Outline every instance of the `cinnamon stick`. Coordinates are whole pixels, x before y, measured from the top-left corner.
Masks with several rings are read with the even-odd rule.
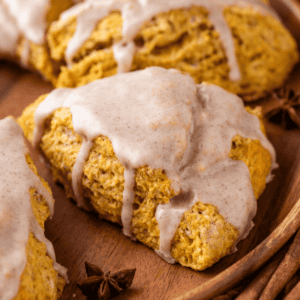
[[[298,300],[300,296],[300,281],[292,290],[284,299],[285,300]]]
[[[235,286],[242,280],[254,272],[274,255],[292,236],[300,227],[300,199],[299,199],[281,224],[258,246],[243,258],[227,269],[218,275],[209,280],[203,284],[174,299],[177,300],[207,300],[227,292]]]
[[[257,300],[269,281],[272,275],[275,271],[279,265],[282,258],[284,254],[284,252],[280,254],[282,255],[277,255],[255,278],[240,294],[236,299],[237,300]]]
[[[300,280],[300,269],[299,269],[292,279],[289,282],[285,287],[284,290],[284,297],[286,297],[292,290],[297,284]]]
[[[272,276],[269,282],[263,292],[259,300],[271,300],[276,298],[279,293],[284,287],[292,278],[300,267],[300,230],[298,230],[293,242],[285,256],[281,262],[279,266]]]
[[[243,286],[240,286],[231,290],[225,294],[220,296],[218,296],[212,299],[213,300],[232,300],[236,299],[236,298],[240,293],[243,288]]]

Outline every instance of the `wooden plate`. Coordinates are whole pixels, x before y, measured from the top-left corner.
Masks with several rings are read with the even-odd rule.
[[[137,242],[133,242],[123,235],[119,226],[99,219],[94,215],[89,214],[79,209],[74,202],[67,199],[62,188],[54,184],[47,169],[34,153],[34,159],[40,173],[50,184],[56,201],[54,218],[46,223],[46,235],[54,244],[58,262],[67,267],[70,283],[65,287],[61,300],[86,299],[76,286],[76,282],[86,277],[83,262],[88,261],[100,266],[106,273],[108,270],[115,271],[126,268],[137,268],[136,274],[132,287],[114,299],[128,299],[142,300],[172,299],[178,297],[182,299],[193,299],[187,293],[193,290],[216,276],[243,258],[272,233],[293,208],[300,195],[299,186],[300,157],[297,151],[300,141],[300,130],[286,131],[274,124],[266,123],[267,133],[275,147],[280,168],[275,171],[275,177],[258,201],[258,213],[254,220],[255,225],[247,239],[239,243],[237,252],[223,259],[212,267],[202,272],[197,272],[179,265],[170,265],[158,257],[153,250]],[[0,118],[12,115],[18,117],[24,108],[39,96],[52,90],[51,85],[35,74],[22,70],[15,65],[0,61]],[[289,78],[288,86],[300,91],[300,65],[298,65]],[[272,101],[268,100],[255,103],[266,109]],[[229,272],[224,279],[225,285],[236,277]],[[215,286],[209,290],[218,290]]]

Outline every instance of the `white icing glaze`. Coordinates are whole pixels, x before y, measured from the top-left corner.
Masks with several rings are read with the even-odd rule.
[[[23,45],[23,50],[20,57],[20,62],[23,67],[26,68],[28,64],[30,52],[30,45],[28,40],[24,40]]]
[[[65,20],[71,17],[77,16],[77,25],[75,33],[68,45],[66,51],[65,56],[67,64],[70,68],[74,57],[85,41],[88,39],[98,22],[114,10],[120,11],[123,19],[122,40],[113,46],[114,54],[116,60],[118,64],[118,73],[130,71],[134,55],[137,48],[134,42],[134,38],[141,28],[144,22],[150,19],[160,13],[180,8],[188,8],[192,6],[202,6],[208,9],[209,13],[209,17],[211,21],[220,35],[230,68],[229,78],[234,81],[241,80],[241,75],[237,59],[235,53],[234,43],[230,28],[227,24],[223,14],[224,8],[230,6],[237,6],[246,8],[250,6],[264,14],[270,14],[277,18],[277,14],[267,5],[258,0],[167,0],[163,1],[159,0],[88,0],[79,4],[64,12],[61,16],[61,20]]]
[[[251,228],[251,223],[256,213],[256,204],[248,168],[242,161],[234,161],[229,158],[225,158],[219,162],[210,166],[202,172],[194,176],[189,177],[185,179],[187,192],[183,192],[179,195],[170,200],[167,204],[158,206],[156,212],[156,217],[160,230],[160,249],[155,252],[170,262],[175,262],[174,258],[170,255],[171,242],[179,225],[185,211],[189,210],[199,201],[206,204],[212,204],[216,206],[221,214],[227,222],[234,225],[243,235],[240,235],[237,242],[248,235]],[[180,204],[179,209],[173,201]]]
[[[84,141],[79,153],[78,152],[78,157],[72,171],[72,178],[75,178],[72,182],[72,187],[76,198],[78,203],[78,206],[86,210],[90,210],[90,209],[87,204],[86,204],[82,195],[81,180],[83,174],[83,170],[84,164],[88,157],[89,152],[93,145],[93,141],[85,141],[84,139]]]
[[[0,23],[1,27],[0,32],[0,52],[11,55],[15,55],[18,39],[19,41],[20,36],[24,36],[28,40],[36,44],[42,44],[44,43],[46,27],[46,15],[50,5],[50,0],[0,0]]]
[[[156,216],[160,230],[160,255],[169,261],[174,261],[170,255],[170,243],[184,212],[192,206],[199,199],[204,203],[209,203],[217,206],[221,215],[239,230],[240,238],[248,234],[252,219],[256,211],[256,202],[252,188],[248,169],[243,162],[232,161],[228,158],[231,148],[232,139],[237,135],[247,138],[256,139],[270,152],[272,159],[272,171],[276,166],[275,150],[260,129],[260,123],[257,117],[247,113],[240,98],[214,85],[196,85],[190,76],[183,75],[178,71],[154,67],[147,69],[106,78],[75,89],[64,88],[53,90],[37,108],[35,115],[34,145],[38,146],[43,130],[43,123],[46,117],[59,107],[70,107],[74,131],[83,136],[86,143],[101,135],[109,137],[116,155],[125,168],[122,215],[123,230],[126,235],[130,236],[132,214],[134,175],[136,168],[147,165],[153,168],[162,168],[172,181],[172,187],[178,196],[172,198],[168,204],[158,206]],[[89,146],[77,156],[74,169],[88,156]],[[73,173],[72,182],[80,182],[82,178],[75,178]]]
[[[25,156],[28,152],[21,129],[12,118],[7,118],[0,121],[0,191],[1,189],[0,201],[0,300],[10,300],[15,297],[19,289],[20,279],[26,264],[26,245],[31,231],[37,239],[46,245],[48,255],[53,259],[53,266],[67,281],[66,269],[59,265],[55,260],[55,255],[53,247],[50,241],[45,238],[43,230],[39,225],[33,214],[29,191],[33,186],[39,193],[43,195],[49,207],[52,216],[54,209],[54,203],[52,197],[43,185],[37,175],[35,175],[26,162]]]
[[[26,0],[28,1],[20,0],[2,0],[2,2],[6,4],[11,15],[14,19],[20,31],[26,38],[34,43],[39,44],[43,44],[46,28],[46,18],[47,12],[50,7],[50,0]]]
[[[13,19],[2,2],[0,2],[0,24],[1,28],[0,33],[0,51],[5,54],[13,56],[15,53],[16,46],[19,38],[19,34],[18,29]]]

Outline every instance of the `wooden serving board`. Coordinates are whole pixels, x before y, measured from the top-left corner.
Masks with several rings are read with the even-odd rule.
[[[155,254],[153,250],[137,242],[133,242],[122,234],[120,226],[101,220],[94,214],[87,213],[79,209],[74,202],[67,199],[62,188],[54,184],[50,174],[45,165],[39,160],[37,155],[33,150],[32,154],[40,173],[50,184],[56,201],[54,218],[46,223],[46,235],[54,245],[58,262],[67,268],[70,282],[65,288],[61,299],[86,299],[76,286],[76,282],[86,277],[84,266],[84,262],[88,261],[99,266],[106,272],[129,268],[137,268],[136,275],[131,288],[115,298],[116,300],[125,299],[143,300],[172,299],[186,293],[212,278],[246,255],[268,236],[281,222],[292,208],[296,201],[300,196],[299,188],[291,186],[300,175],[296,173],[299,162],[298,150],[300,142],[300,130],[286,131],[276,125],[266,122],[267,133],[277,152],[277,160],[280,166],[275,172],[275,176],[272,182],[268,184],[265,191],[258,201],[258,213],[254,220],[255,225],[247,239],[239,243],[237,252],[223,259],[208,270],[197,272],[179,265],[170,265]],[[18,118],[24,108],[35,100],[41,95],[52,90],[51,85],[45,81],[38,75],[21,69],[16,65],[5,62],[0,62],[0,119],[10,115]],[[300,92],[300,66],[298,64],[288,80],[288,86]],[[258,101],[254,104],[260,105],[265,109],[270,105],[272,100]],[[293,192],[293,197],[289,194]]]
[[[54,184],[48,170],[39,160],[36,154],[32,154],[41,175],[50,183],[56,203],[54,218],[46,224],[46,235],[54,244],[58,262],[67,267],[70,282],[65,288],[62,299],[85,299],[76,285],[76,281],[85,278],[84,261],[88,261],[98,265],[105,271],[115,271],[126,268],[137,268],[136,276],[132,288],[115,299],[170,299],[183,294],[218,274],[244,256],[263,240],[277,227],[293,206],[295,202],[286,202],[289,191],[289,182],[294,175],[293,164],[300,141],[300,130],[285,131],[276,125],[266,124],[268,135],[275,147],[280,168],[275,171],[275,177],[258,201],[258,213],[254,220],[255,225],[248,238],[238,244],[238,252],[223,259],[213,267],[203,272],[197,272],[178,265],[170,265],[161,259],[150,249],[140,243],[133,242],[122,234],[120,226],[98,219],[96,215],[92,215],[79,209],[74,202],[67,199],[62,188]],[[0,66],[0,118],[10,115],[18,117],[24,108],[39,96],[52,90],[52,87],[36,74],[24,71],[15,66],[1,61]],[[300,65],[293,72],[288,85],[297,89],[297,85],[300,81]],[[270,100],[257,103],[264,107],[268,107]]]

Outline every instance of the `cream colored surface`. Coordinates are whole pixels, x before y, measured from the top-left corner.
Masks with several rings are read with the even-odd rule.
[[[51,0],[2,0],[3,5],[7,7],[8,10],[19,30],[25,38],[37,44],[41,44],[44,42],[46,27],[46,16],[51,4]]]
[[[53,260],[53,266],[56,271],[66,278],[66,270],[55,261],[55,256],[52,244],[45,238],[43,229],[34,216],[31,204],[31,200],[30,189],[34,187],[39,193],[43,195],[50,210],[51,216],[53,213],[53,198],[44,186],[37,175],[31,169],[26,160],[27,150],[21,129],[11,117],[0,121],[0,164],[1,168],[0,177],[0,188],[1,192],[0,205],[0,229],[1,233],[0,240],[0,296],[1,300],[10,300],[17,295],[20,283],[21,276],[24,270],[26,263],[26,247],[29,237],[31,231],[36,239],[46,245],[47,253]]]
[[[20,63],[23,67],[29,68],[37,68],[41,66],[45,66],[45,61],[42,57],[45,52],[46,32],[50,24],[55,20],[57,20],[61,12],[69,8],[74,4],[73,0],[30,0],[26,1],[20,0],[2,0],[0,3],[0,58],[13,60]],[[50,64],[47,60],[46,65],[50,68]],[[33,55],[35,58],[34,63],[31,59]],[[38,50],[40,53],[36,54]]]
[[[163,169],[171,180],[171,186],[176,195],[168,204],[158,205],[156,218],[160,228],[160,255],[170,262],[174,262],[170,254],[170,248],[172,239],[185,211],[189,210],[199,201],[216,206],[225,220],[237,228],[242,239],[247,235],[251,227],[251,221],[256,211],[256,203],[248,169],[244,163],[228,159],[232,140],[236,135],[259,140],[272,156],[272,169],[276,166],[274,149],[260,130],[260,123],[258,119],[245,111],[241,99],[213,85],[196,85],[191,77],[183,75],[178,71],[153,67],[142,71],[138,71],[101,80],[76,89],[56,89],[40,104],[35,113],[35,129],[33,139],[37,147],[43,135],[43,123],[55,110],[61,107],[70,108],[75,132],[83,136],[83,144],[76,158],[72,173],[72,180],[74,193],[80,207],[88,209],[88,204],[84,203],[84,197],[80,194],[83,166],[93,145],[92,141],[99,136],[108,136],[118,159],[124,167],[124,184],[122,214],[123,232],[130,237],[133,212],[134,194],[133,189],[135,182],[134,177],[136,169],[146,165],[154,169]],[[213,192],[220,190],[224,184],[225,189],[221,195]],[[223,173],[227,175],[221,180],[219,175]],[[228,201],[234,195],[234,201]]]
[[[167,12],[174,9],[183,8],[188,8],[194,6],[203,6],[208,10],[210,19],[215,28],[219,33],[224,48],[227,55],[228,63],[231,69],[229,76],[231,80],[236,81],[241,80],[241,75],[235,52],[234,40],[230,29],[223,15],[224,8],[233,5],[241,7],[251,7],[265,14],[270,14],[277,17],[277,14],[267,5],[258,0],[250,0],[246,1],[242,0],[172,0],[165,1],[155,0],[127,0],[123,1],[115,0],[88,0],[83,3],[75,6],[62,14],[60,20],[63,21],[67,19],[76,17],[77,21],[76,31],[66,49],[66,53],[65,57],[68,65],[72,66],[72,60],[85,41],[89,38],[98,22],[115,10],[120,11],[123,19],[122,36],[122,40],[117,43],[113,46],[114,56],[118,64],[118,73],[127,72],[131,70],[134,55],[137,49],[134,39],[144,23],[160,13]]]
[[[76,15],[76,8],[85,6],[87,11],[81,13],[89,15],[88,3],[82,3],[65,12],[66,17],[52,23],[48,32],[47,39],[49,52],[43,52],[39,60],[49,62],[45,65],[35,63],[38,70],[52,82],[55,87],[77,87],[98,79],[114,75],[119,71],[124,70],[131,66],[130,72],[152,66],[160,66],[168,69],[175,68],[186,74],[190,74],[197,83],[205,81],[218,85],[233,93],[241,95],[243,99],[251,101],[260,98],[283,84],[298,59],[297,45],[294,39],[278,19],[271,14],[249,6],[222,6],[223,17],[228,27],[220,26],[224,35],[223,40],[211,17],[221,12],[217,9],[209,8],[208,2],[203,6],[199,5],[171,10],[166,12],[159,13],[143,23],[136,33],[132,41],[122,48],[124,23],[122,12],[114,10],[97,22],[93,18],[85,23],[80,15]],[[67,65],[67,49],[76,45],[81,45],[71,60],[73,66]],[[241,73],[241,80],[231,80],[232,74]],[[88,25],[93,21],[97,23],[91,27],[92,33],[84,40],[89,31]],[[231,63],[234,59],[229,59],[229,53],[238,61],[238,68]],[[106,1],[106,8],[114,1]],[[225,47],[224,38],[229,46]],[[33,57],[32,61],[39,62]],[[113,50],[118,47],[117,53]],[[130,53],[126,54],[127,49]]]
[[[19,0],[2,0],[0,3],[0,38],[0,51],[11,55],[15,55],[19,38],[23,36],[30,41],[37,44],[43,44],[45,40],[45,34],[47,25],[46,18],[47,12],[50,7],[50,0],[25,0],[27,1]]]
[[[15,23],[13,18],[9,13],[6,6],[1,1],[0,3],[0,24],[1,28],[0,33],[0,51],[4,54],[13,56],[15,53],[19,36],[19,31],[16,24]]]
[[[238,231],[221,216],[215,206],[203,203],[199,201],[189,210],[185,212],[171,244],[171,255],[182,265],[198,270],[203,270],[215,263],[221,258],[230,253],[239,235]],[[99,136],[93,142],[93,146],[84,165],[81,183],[83,194],[92,209],[97,211],[100,217],[121,224],[121,216],[123,203],[124,179],[124,168],[115,155],[112,144],[106,136]],[[161,169],[152,169],[146,165],[135,170],[135,177],[133,214],[131,232],[139,241],[158,251],[160,243],[160,231],[155,215],[156,210],[159,204],[167,203],[176,195],[171,188],[171,181],[166,175],[165,171]],[[72,188],[72,172],[78,155],[83,144],[83,139],[79,134],[75,133],[72,122],[72,115],[69,108],[59,108],[44,122],[44,132],[39,147],[49,163],[55,181],[63,185],[68,197],[75,199],[74,192]],[[268,151],[262,147],[259,141],[236,136],[232,141],[229,157],[234,160],[241,160],[248,166],[251,182],[256,200],[261,195],[266,185],[266,178],[270,172],[271,166],[271,157]],[[27,138],[32,141],[34,126],[34,115],[37,108],[47,95],[43,95],[25,109],[18,121],[22,127]],[[261,114],[259,109],[252,110],[247,108],[248,112],[261,118]],[[261,131],[265,131],[261,122]]]

